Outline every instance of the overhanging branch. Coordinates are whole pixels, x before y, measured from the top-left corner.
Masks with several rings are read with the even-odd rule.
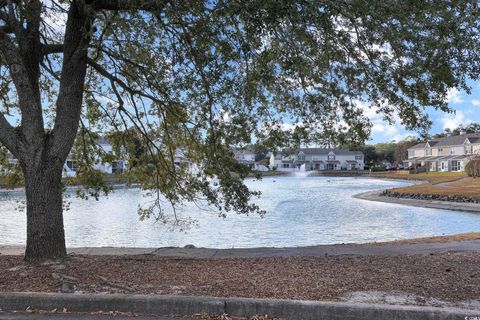
[[[47,54],[62,53],[64,49],[64,48],[63,44],[44,44],[42,47],[42,53],[41,51],[42,56],[49,55]]]
[[[133,0],[91,0],[86,2],[92,4],[93,8],[97,10],[126,10],[142,10],[152,12],[157,12],[162,10],[169,1],[170,0],[141,0],[143,1]]]
[[[115,76],[109,72],[96,62],[93,60],[89,58],[87,61],[88,65],[89,65],[95,69],[99,74],[113,82],[118,84],[121,88],[128,92],[131,95],[137,95],[151,100],[154,102],[163,104],[165,102],[153,96],[132,88],[126,83],[122,80]]]

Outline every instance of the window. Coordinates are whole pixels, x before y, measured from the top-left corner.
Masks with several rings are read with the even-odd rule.
[[[408,157],[410,158],[415,156],[415,150],[409,150],[408,153]]]
[[[438,150],[438,154],[441,155],[443,155],[443,148],[439,148]]]
[[[283,168],[289,168],[289,164],[283,164]]]
[[[71,170],[73,171],[77,171],[77,167],[75,162],[70,160],[67,160],[66,163],[67,167]]]
[[[356,155],[355,158],[355,160],[362,160],[363,158],[363,156],[361,155]]]
[[[328,160],[335,160],[335,155],[328,155]]]
[[[465,154],[472,154],[473,152],[473,147],[472,145],[468,145],[464,147],[465,149]]]
[[[305,154],[301,153],[299,154],[298,155],[298,160],[303,161],[305,160]]]
[[[113,161],[112,164],[112,173],[123,173],[124,171],[124,162],[121,160],[117,161]]]
[[[450,155],[454,155],[455,154],[455,150],[454,149],[450,149]]]
[[[460,161],[455,161],[455,160],[451,162],[451,171],[460,171]]]
[[[427,155],[425,156],[431,156],[432,154],[432,149],[430,148],[426,148],[425,154]]]

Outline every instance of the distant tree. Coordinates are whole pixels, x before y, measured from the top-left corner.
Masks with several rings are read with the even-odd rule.
[[[412,140],[407,140],[403,141],[397,142],[395,146],[393,158],[395,162],[401,163],[405,160],[408,159],[408,148],[409,148],[418,143],[418,141]]]
[[[397,145],[396,141],[393,141],[389,143],[380,143],[375,145],[376,151],[380,160],[384,160],[389,162],[393,162],[395,159],[395,152]]]
[[[457,127],[452,129],[450,128],[445,128],[443,132],[435,134],[429,138],[433,139],[442,138],[453,135],[459,135],[463,133],[476,133],[480,132],[480,123],[471,123],[465,126],[461,125]]]
[[[460,127],[459,130],[459,132],[472,133],[476,133],[480,132],[480,123],[471,123],[464,127]]]
[[[211,1],[143,0],[0,0],[0,98],[2,110],[0,118],[0,142],[18,159],[25,179],[27,222],[26,261],[32,261],[63,257],[66,253],[62,206],[62,168],[79,133],[135,130],[147,150],[147,155],[136,160],[135,173],[143,188],[157,190],[155,200],[139,212],[145,216],[156,215],[159,220],[177,222],[175,215],[169,216],[162,204],[164,198],[175,208],[184,201],[204,200],[222,212],[263,213],[251,200],[258,194],[249,190],[242,181],[249,171],[234,161],[231,146],[246,144],[259,132],[267,132],[271,151],[282,142],[304,139],[334,141],[340,133],[361,143],[368,137],[372,125],[363,112],[367,107],[383,115],[388,123],[398,116],[407,129],[426,130],[432,124],[425,107],[449,111],[446,96],[451,87],[468,90],[467,79],[478,79],[480,69],[479,16],[478,1],[367,1],[215,0]],[[175,151],[183,148],[187,157],[203,169],[199,175],[175,166]],[[291,137],[281,138],[287,134],[282,122],[286,121],[303,124]],[[209,184],[210,177],[216,177],[219,184]],[[89,153],[96,148],[84,148]]]
[[[433,139],[437,139],[444,138],[452,134],[449,129],[446,129],[450,131],[447,132],[449,133],[445,132],[432,135],[434,136],[428,137],[427,141],[428,140]]]
[[[362,147],[361,150],[364,154],[364,160],[366,164],[373,164],[377,162],[379,160],[378,155],[376,152],[376,150],[375,146],[371,145],[366,145]]]

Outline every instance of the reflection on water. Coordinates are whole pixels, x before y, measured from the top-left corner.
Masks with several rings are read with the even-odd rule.
[[[185,206],[184,213],[198,220],[198,225],[187,232],[172,231],[170,227],[157,223],[152,219],[140,222],[137,215],[137,208],[145,199],[140,191],[135,189],[120,189],[99,201],[71,198],[70,210],[65,213],[65,224],[68,247],[94,246],[156,247],[194,245],[198,247],[214,247],[221,248],[271,246],[275,247],[387,240],[424,236],[450,234],[480,230],[480,214],[412,207],[353,199],[352,195],[366,191],[406,185],[402,182],[361,178],[301,177],[277,177],[260,180],[250,180],[246,183],[253,189],[263,191],[260,206],[268,212],[263,219],[257,216],[240,216],[232,213],[225,219],[220,218],[214,213],[200,210],[192,205]],[[25,244],[25,213],[17,208],[24,195],[19,191],[0,192],[0,244]]]

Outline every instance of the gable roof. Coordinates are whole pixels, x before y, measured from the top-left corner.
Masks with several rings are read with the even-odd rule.
[[[450,146],[463,145],[466,139],[471,143],[480,143],[480,132],[478,133],[472,133],[453,136],[449,136],[444,138],[433,139],[426,142],[422,142],[415,145],[408,149],[422,149],[426,147],[427,143],[432,147],[443,147]]]
[[[306,155],[326,155],[331,152],[332,152],[336,155],[363,155],[363,152],[359,151],[352,151],[344,149],[321,148],[300,148],[297,152],[302,152]]]

